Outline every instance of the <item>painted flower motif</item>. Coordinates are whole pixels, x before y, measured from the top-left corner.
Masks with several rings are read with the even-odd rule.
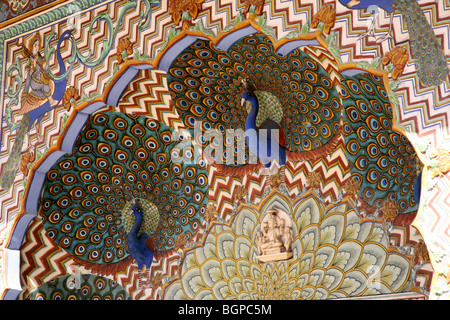
[[[430,259],[427,247],[425,243],[421,238],[415,246],[415,251],[414,256],[415,260],[420,260],[424,263],[429,263],[430,261]]]
[[[162,286],[163,282],[163,275],[162,273],[158,273],[152,277],[152,288],[157,288]]]
[[[401,47],[395,47],[393,50],[384,55],[381,61],[384,66],[389,65],[387,64],[392,63],[394,67],[393,71],[392,71],[391,75],[394,80],[397,80],[400,75],[402,74],[409,59],[409,55],[407,50],[405,48]]]
[[[409,271],[411,267],[411,258],[389,250],[387,238],[381,223],[372,221],[361,222],[352,207],[346,202],[326,206],[311,192],[294,202],[278,193],[274,193],[270,198],[257,208],[246,205],[242,205],[231,225],[214,224],[206,235],[203,245],[186,252],[181,264],[179,278],[166,286],[162,295],[163,299],[326,299],[400,292],[408,289]],[[258,252],[254,239],[261,228],[261,223],[267,211],[275,206],[291,214],[294,234],[293,256],[291,260],[261,264],[257,258]]]
[[[216,205],[212,203],[210,203],[207,208],[205,214],[204,218],[207,220],[211,220],[215,218],[218,214]]]
[[[280,184],[282,181],[282,176],[280,171],[277,172],[277,173],[270,176],[268,182],[270,187],[273,188],[277,188]]]
[[[80,97],[79,91],[73,86],[71,86],[67,88],[63,96],[62,100],[64,107],[67,110],[65,111],[70,111],[71,106],[75,107],[75,103],[74,101],[79,99]]]
[[[116,56],[119,64],[121,64],[124,62],[124,58],[128,57],[129,55],[133,54],[133,45],[134,45],[131,41],[129,37],[124,37],[119,40],[117,47]]]
[[[438,176],[441,177],[446,174],[450,171],[450,150],[446,148],[442,147],[438,147],[438,148],[430,151],[429,154],[430,159],[433,159],[438,162],[436,167],[432,169],[431,174],[433,178]]]
[[[393,220],[397,217],[398,213],[398,210],[396,205],[394,201],[390,200],[384,202],[381,208],[380,208],[383,213],[383,216],[385,220]]]
[[[348,195],[352,197],[358,194],[359,192],[360,187],[361,183],[354,179],[350,179],[346,181],[344,185],[344,189]]]
[[[244,187],[246,186],[240,186],[236,188],[235,193],[233,197],[233,202],[237,202],[236,201],[240,202],[245,199],[245,198],[248,194],[248,190]]]
[[[335,23],[336,16],[336,12],[334,8],[331,6],[325,6],[320,9],[317,14],[314,15],[311,23],[311,27],[316,28],[318,27],[319,22],[322,22],[324,25],[323,29],[325,33],[330,33],[330,32],[333,27]]]
[[[262,11],[264,7],[265,0],[243,0],[244,5],[245,3],[245,9],[244,7],[243,13],[246,14],[248,13],[251,6],[253,5],[256,7],[255,14],[258,16],[262,14]]]
[[[29,164],[35,161],[35,157],[33,152],[28,152],[21,157],[21,162],[20,167],[24,177],[27,177],[29,172]]]
[[[321,178],[320,173],[316,172],[312,172],[308,173],[306,182],[311,188],[316,189],[320,187],[321,182]]]
[[[170,0],[169,5],[169,13],[171,14],[173,22],[178,25],[184,12],[188,11],[193,20],[197,18],[198,14],[201,10],[204,0]]]
[[[187,239],[185,234],[181,234],[176,238],[174,248],[176,250],[182,249],[186,246],[187,242]]]

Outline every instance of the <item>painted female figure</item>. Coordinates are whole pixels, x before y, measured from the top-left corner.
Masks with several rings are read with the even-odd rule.
[[[24,54],[28,59],[25,68],[25,72],[24,72],[26,80],[25,86],[21,96],[22,102],[22,106],[19,114],[25,114],[36,109],[42,105],[47,101],[49,102],[51,107],[55,107],[58,102],[52,98],[55,87],[53,80],[50,77],[45,69],[47,64],[44,58],[40,55],[39,50],[40,50],[42,41],[39,32],[36,35],[32,37],[29,43],[28,48],[24,48]]]

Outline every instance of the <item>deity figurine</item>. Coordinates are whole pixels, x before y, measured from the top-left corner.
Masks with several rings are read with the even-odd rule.
[[[283,260],[290,259],[293,255],[292,251],[293,239],[293,234],[291,228],[286,225],[286,220],[278,216],[276,210],[270,210],[261,224],[261,230],[257,232],[256,238],[256,242],[258,250],[258,255],[257,257],[260,261],[265,262]]]
[[[291,228],[287,227],[285,227],[284,230],[284,246],[286,251],[292,251],[293,242],[294,240],[294,236]]]

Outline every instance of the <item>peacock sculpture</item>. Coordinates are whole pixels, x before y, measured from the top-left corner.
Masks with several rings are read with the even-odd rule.
[[[246,133],[247,129],[280,128],[278,145],[271,148],[278,148],[280,165],[284,166],[285,158],[296,161],[312,160],[325,156],[334,150],[340,136],[340,120],[342,107],[338,93],[331,79],[320,63],[298,48],[285,56],[276,53],[271,41],[265,34],[255,34],[243,38],[235,42],[226,52],[218,49],[207,40],[199,39],[176,57],[168,72],[167,77],[174,104],[187,129],[197,144],[202,147],[204,156],[212,161],[217,170],[225,175],[239,177],[252,173],[271,164],[262,155],[257,145],[248,145]],[[242,98],[248,102],[242,104]]]
[[[258,158],[266,168],[270,168],[272,160],[278,160],[280,166],[284,166],[286,162],[286,143],[283,129],[281,128],[280,124],[269,118],[265,120],[261,125],[257,126],[256,120],[259,110],[259,103],[257,98],[251,85],[247,79],[243,79],[243,83],[245,89],[242,94],[241,106],[243,107],[245,102],[248,101],[251,103],[251,108],[246,119],[245,125],[246,141],[250,151],[254,154],[258,156]]]
[[[206,209],[208,184],[205,162],[174,161],[172,155],[179,144],[172,139],[175,131],[164,124],[150,118],[116,112],[94,114],[90,116],[75,143],[73,153],[62,156],[48,172],[43,188],[39,210],[48,236],[59,246],[70,254],[75,262],[98,274],[109,275],[125,269],[136,261],[139,267],[145,266],[150,267],[152,258],[157,260],[174,250],[176,239],[181,236],[191,239],[200,227]]]
[[[425,86],[430,87],[439,85],[447,79],[449,71],[444,51],[432,28],[428,22],[417,0],[379,0],[375,1],[365,0],[339,0],[340,3],[351,9],[358,10],[374,8],[376,12],[380,8],[390,14],[390,25],[388,35],[377,38],[377,42],[381,42],[391,37],[392,26],[394,13],[396,10],[400,11],[402,17],[406,23],[410,38],[410,44],[411,54],[416,64],[416,69],[420,82]],[[369,31],[362,36],[374,35],[374,21]]]

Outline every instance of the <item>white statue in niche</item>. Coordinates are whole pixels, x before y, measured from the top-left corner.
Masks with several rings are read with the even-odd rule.
[[[262,262],[266,262],[284,260],[290,259],[293,256],[292,247],[294,239],[293,232],[291,226],[291,221],[288,214],[278,209],[267,210],[267,213],[261,223],[261,230],[257,232],[256,238],[256,242],[258,250],[258,254],[257,258]]]

